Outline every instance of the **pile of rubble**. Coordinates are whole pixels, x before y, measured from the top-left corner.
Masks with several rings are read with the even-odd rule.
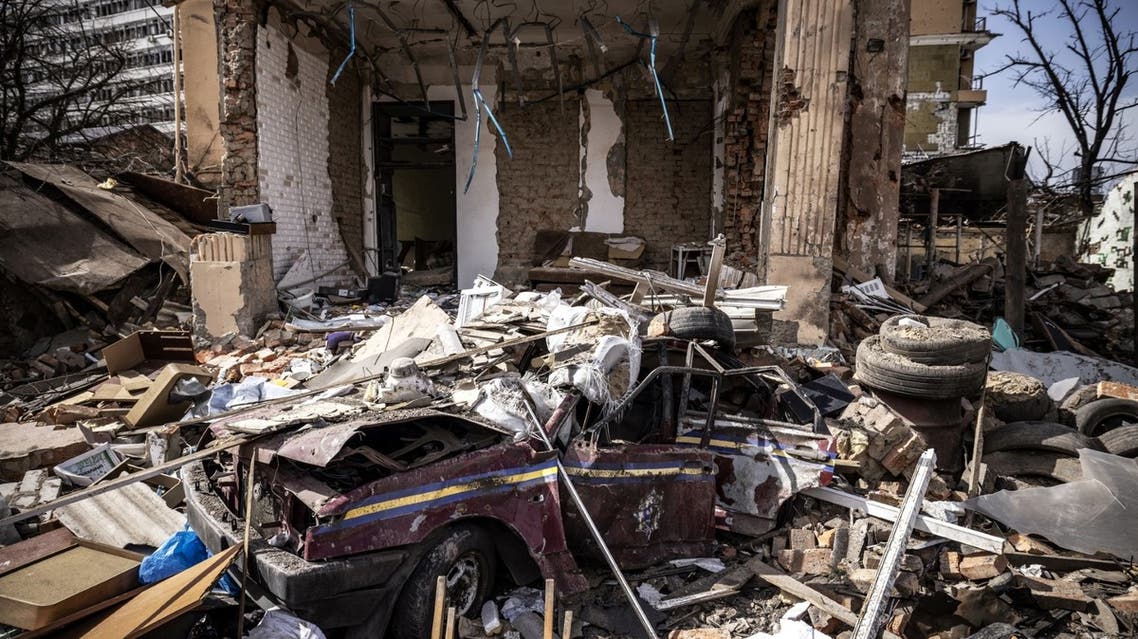
[[[676,639],[871,636],[904,637],[1119,636],[1134,633],[1138,604],[1128,487],[1138,478],[1138,371],[1115,371],[1118,382],[1076,378],[1057,383],[1016,372],[988,372],[993,338],[986,328],[956,319],[896,312],[897,290],[876,298],[860,288],[840,304],[868,317],[851,368],[833,351],[792,351],[750,345],[762,331],[762,315],[781,306],[785,287],[722,288],[715,270],[702,284],[573,257],[585,280],[580,293],[512,291],[486,278],[456,294],[409,295],[386,307],[344,305],[320,314],[269,320],[253,335],[194,343],[187,331],[142,329],[118,340],[84,330],[61,336],[15,366],[42,376],[7,388],[0,441],[0,555],[0,619],[9,635],[53,632],[84,618],[123,638],[160,629],[164,636],[232,632],[202,611],[239,605],[237,636],[318,637],[328,635],[422,637],[670,636]],[[62,570],[81,557],[98,567],[73,598],[15,596],[9,585]],[[244,547],[252,582],[234,567],[220,594],[210,589]],[[636,288],[620,297],[587,278],[616,278]]]
[[[1026,335],[1021,336],[1023,345],[1037,351],[1068,351],[1094,357],[1107,357],[1128,362],[1133,361],[1135,324],[1133,292],[1116,292],[1108,282],[1114,269],[1092,264],[1078,263],[1064,255],[1050,263],[1043,263],[1028,270],[1025,294]],[[904,291],[892,290],[880,296],[867,295],[865,290],[850,290],[831,299],[832,316],[831,337],[844,352],[850,353],[860,340],[877,332],[882,322],[897,312],[919,312],[938,316],[964,319],[990,327],[1002,313],[1004,294],[1004,266],[998,259],[989,258],[980,262],[957,266],[942,262],[934,268],[931,281],[915,282]],[[864,289],[865,275],[851,278]]]

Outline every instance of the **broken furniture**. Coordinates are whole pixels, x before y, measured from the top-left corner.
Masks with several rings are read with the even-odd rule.
[[[0,549],[0,623],[31,630],[44,628],[84,610],[112,600],[138,586],[138,569],[144,555],[78,539],[65,530],[57,530]]]
[[[629,268],[638,268],[644,261],[645,244],[642,239],[624,234],[538,230],[534,242],[532,266],[528,271],[528,277],[531,284],[536,290],[549,290],[553,288],[580,287],[584,282],[585,277],[580,271],[570,268],[570,259],[575,258],[588,258]],[[619,292],[630,292],[632,283],[620,278],[614,278],[610,289]],[[628,238],[639,241],[628,242]]]

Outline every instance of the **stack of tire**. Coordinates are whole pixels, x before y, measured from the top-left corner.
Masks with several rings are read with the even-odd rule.
[[[946,399],[976,396],[984,386],[991,349],[991,334],[985,327],[963,320],[917,315],[899,315],[886,320],[882,325],[878,335],[867,338],[860,343],[856,352],[856,379],[867,387],[909,397],[936,399]]]

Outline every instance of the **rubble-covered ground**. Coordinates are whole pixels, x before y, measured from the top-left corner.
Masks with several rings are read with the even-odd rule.
[[[1138,589],[1133,562],[1138,524],[1129,489],[1138,478],[1138,371],[1118,362],[1134,349],[1128,295],[1109,291],[1100,268],[1064,262],[1038,270],[1029,296],[1035,322],[1021,341],[1047,362],[1019,358],[993,327],[992,300],[999,297],[998,265],[948,292],[909,290],[909,296],[939,296],[920,314],[896,299],[852,291],[834,302],[834,348],[800,350],[735,345],[732,332],[694,318],[716,317],[680,287],[666,303],[604,295],[500,291],[500,301],[464,318],[469,292],[406,289],[398,302],[372,306],[359,299],[267,320],[256,334],[194,343],[171,306],[155,325],[77,329],[40,341],[21,357],[1,362],[0,559],[11,560],[38,545],[74,549],[74,538],[105,548],[171,552],[169,543],[187,524],[186,492],[216,494],[232,506],[227,534],[302,556],[318,552],[313,531],[349,516],[335,505],[361,490],[371,495],[419,468],[438,469],[464,455],[520,443],[544,452],[536,428],[548,427],[565,464],[574,441],[626,450],[643,443],[675,445],[686,437],[715,455],[715,495],[704,514],[707,536],[645,567],[621,570],[656,635],[679,638],[842,637],[872,623],[875,637],[1133,637],[1138,619]],[[235,637],[240,580],[203,589],[173,615],[162,587],[211,566],[203,554],[163,573],[136,596],[137,580],[84,604],[80,616],[120,623],[130,603],[99,606],[117,596],[162,619],[162,636]],[[597,556],[575,551],[585,589],[557,597],[552,631],[560,635],[568,612],[573,637],[644,637],[642,625],[611,568]],[[542,637],[546,607],[541,578],[519,583],[504,577],[453,626],[453,636]],[[442,431],[399,431],[407,447],[350,428],[359,421],[414,413],[467,417],[473,425],[454,441]],[[648,519],[656,522],[645,536],[678,534],[683,507],[647,516],[617,500],[593,511],[613,547]],[[291,637],[340,636],[345,630],[304,626],[287,612],[263,613],[272,595],[250,587],[241,632],[251,637],[283,636],[271,624],[284,623]],[[675,377],[632,400],[651,368],[682,365],[684,351],[716,353],[722,387]],[[297,497],[317,516],[283,515],[273,489],[262,467],[303,471],[309,494]],[[285,451],[297,434],[347,432],[317,470]],[[56,626],[2,612],[17,597],[3,580],[21,572],[0,565],[0,619],[8,636]],[[930,331],[928,315],[975,321],[977,331]],[[771,291],[719,293],[720,305],[770,299]],[[197,465],[208,479],[180,486],[178,469]],[[585,397],[568,419],[557,410],[571,394]],[[679,479],[651,475],[649,489],[674,489]],[[729,371],[764,365],[780,370],[731,377]],[[978,362],[961,344],[971,338],[984,346]],[[888,356],[875,356],[859,345],[870,337]],[[561,477],[589,489],[588,471]],[[395,523],[373,535],[412,534]],[[911,316],[891,337],[889,317]],[[769,474],[757,483],[741,460]],[[607,473],[639,468],[624,458]],[[747,437],[730,441],[720,421]],[[647,321],[670,308],[694,310]],[[737,487],[755,488],[741,504]],[[951,342],[924,350],[925,339]],[[566,514],[567,531],[581,516]],[[938,281],[960,281],[956,270]],[[463,604],[448,591],[447,605]]]

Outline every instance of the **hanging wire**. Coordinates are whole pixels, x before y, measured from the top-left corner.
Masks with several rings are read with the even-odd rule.
[[[331,79],[330,83],[334,86],[344,70],[349,61],[354,55],[356,51],[355,18],[354,4],[349,0],[347,5],[349,22],[350,45],[350,49],[347,55],[344,59]]]
[[[656,46],[658,38],[658,29],[653,28],[653,33],[649,34],[639,32],[633,29],[630,25],[623,21],[621,17],[617,15],[616,20],[629,34],[644,39],[648,39],[650,44],[649,68],[653,79],[656,91],[660,101],[667,131],[667,141],[674,141],[674,134],[665,98],[656,68]]]

